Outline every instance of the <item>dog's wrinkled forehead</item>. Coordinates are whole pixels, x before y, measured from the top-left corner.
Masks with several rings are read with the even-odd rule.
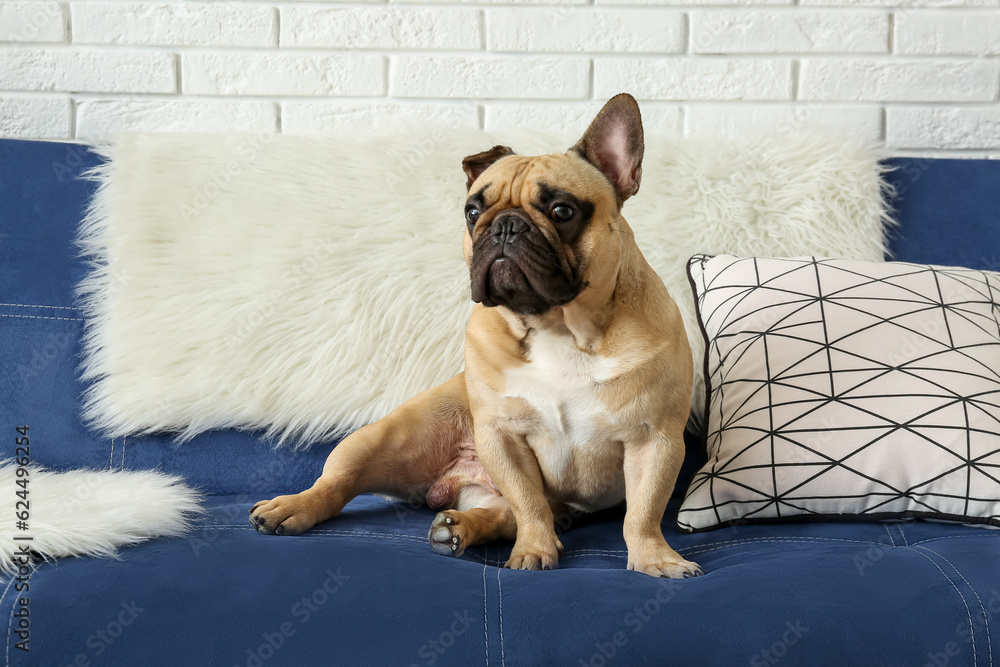
[[[607,202],[614,206],[616,194],[605,177],[592,165],[573,152],[529,157],[512,155],[501,158],[480,174],[470,188],[468,202],[477,204],[484,210],[498,206],[502,208],[546,208],[558,202],[569,204],[582,211],[592,212],[602,203]]]

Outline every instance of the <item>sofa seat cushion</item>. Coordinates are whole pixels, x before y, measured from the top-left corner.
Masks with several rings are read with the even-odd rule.
[[[255,497],[218,496],[209,499],[210,514],[188,537],[154,541],[123,552],[121,560],[69,559],[41,565],[30,579],[31,654],[10,647],[12,664],[209,664],[258,666],[316,664],[488,665],[521,664],[772,664],[788,655],[788,664],[833,665],[856,664],[990,664],[993,642],[1000,642],[994,615],[1000,608],[1000,589],[994,573],[1000,568],[1000,531],[937,523],[816,523],[778,526],[744,525],[702,534],[681,534],[673,525],[677,501],[668,510],[663,529],[671,545],[706,568],[707,576],[685,580],[656,579],[626,570],[620,509],[585,517],[562,536],[566,548],[558,570],[544,573],[498,569],[510,552],[509,543],[473,548],[457,560],[433,554],[425,539],[433,513],[365,495],[351,502],[340,517],[295,538],[256,534],[246,519]],[[0,603],[0,617],[16,622],[17,594],[8,586]]]

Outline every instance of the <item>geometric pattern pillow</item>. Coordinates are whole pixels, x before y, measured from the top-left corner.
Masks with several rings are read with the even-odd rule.
[[[786,259],[739,258],[725,255],[693,257],[688,269],[706,342],[707,418],[704,440],[709,462],[692,479],[677,520],[686,531],[705,530],[732,523],[841,518],[868,519],[923,517],[1000,525],[1000,274],[968,269],[898,263],[806,258]]]

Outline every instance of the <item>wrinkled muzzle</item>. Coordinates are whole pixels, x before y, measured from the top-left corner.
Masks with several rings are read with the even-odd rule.
[[[525,213],[519,209],[509,209],[499,213],[474,242],[470,274],[473,300],[488,307],[504,306],[520,314],[541,314],[553,307],[565,304],[577,296],[581,288],[581,282],[567,261],[561,247],[554,247]]]

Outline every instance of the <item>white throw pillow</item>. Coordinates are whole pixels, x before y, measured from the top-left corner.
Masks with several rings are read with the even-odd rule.
[[[831,259],[773,259],[701,256],[691,259],[689,272],[707,345],[705,364],[709,390],[705,439],[708,461],[691,481],[677,521],[686,530],[711,529],[730,522],[766,522],[850,516],[862,519],[925,517],[1000,525],[1000,274],[969,269]]]

